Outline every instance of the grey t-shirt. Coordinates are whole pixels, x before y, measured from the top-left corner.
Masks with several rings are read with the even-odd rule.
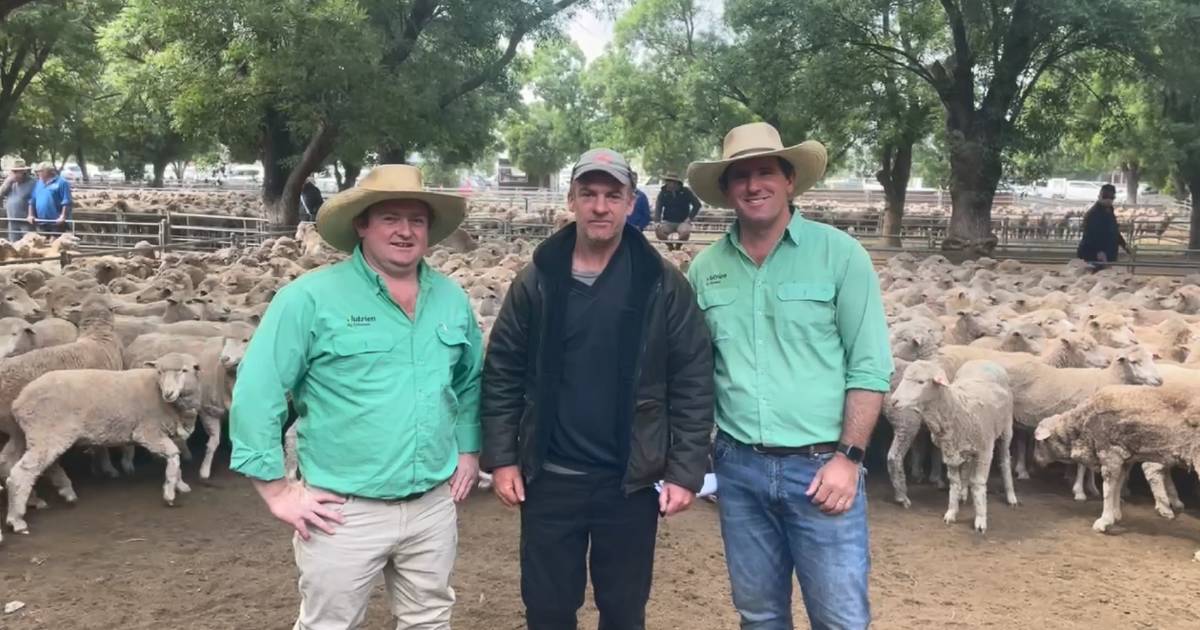
[[[4,203],[8,218],[25,218],[29,213],[30,199],[37,181],[33,177],[28,177],[22,182],[11,181],[7,186],[0,188],[0,196],[4,196]]]

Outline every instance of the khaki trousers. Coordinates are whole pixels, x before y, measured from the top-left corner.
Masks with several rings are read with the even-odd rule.
[[[442,484],[417,500],[403,503],[351,498],[339,507],[345,521],[330,536],[313,529],[309,541],[293,537],[296,564],[300,574],[301,608],[294,630],[346,630],[359,627],[364,619],[372,586],[382,572],[386,584],[397,630],[448,630],[455,595],[450,583],[457,545],[457,516],[448,483]]]

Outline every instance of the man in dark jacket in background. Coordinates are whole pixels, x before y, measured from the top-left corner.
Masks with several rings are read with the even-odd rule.
[[[632,172],[623,157],[607,148],[585,152],[573,169],[567,201],[577,220],[545,241],[513,283],[491,333],[484,369],[482,468],[493,473],[494,490],[505,506],[521,506],[521,589],[529,630],[574,630],[590,571],[602,630],[642,630],[650,589],[658,518],[687,510],[703,483],[713,420],[713,365],[710,335],[693,293],[682,273],[658,254],[639,231],[625,224],[633,203]]]
[[[1118,245],[1128,253],[1132,254],[1120,231],[1119,225],[1113,208],[1116,192],[1115,185],[1105,184],[1101,187],[1099,199],[1084,215],[1082,227],[1082,238],[1077,250],[1077,257],[1089,262],[1095,270],[1105,269],[1108,263],[1118,262]]]
[[[682,249],[682,243],[690,238],[691,222],[698,214],[702,206],[701,202],[676,174],[670,173],[662,175],[663,185],[656,199],[654,217],[656,237],[666,243],[672,233],[678,234],[678,242],[667,244],[668,249]]]

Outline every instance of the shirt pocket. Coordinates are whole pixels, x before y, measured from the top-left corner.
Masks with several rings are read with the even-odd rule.
[[[354,384],[365,390],[371,390],[390,381],[394,386],[393,370],[388,370],[384,364],[388,361],[397,342],[392,335],[343,332],[334,335],[330,346],[334,357],[333,366],[341,380]]]
[[[836,333],[836,311],[834,301],[836,290],[834,283],[789,282],[778,284],[776,291],[776,322],[779,335],[783,338],[813,340],[824,338]]]
[[[734,311],[738,290],[734,288],[705,289],[697,294],[698,304],[704,314],[714,344],[725,341],[731,338],[733,329],[731,319],[734,315]]]

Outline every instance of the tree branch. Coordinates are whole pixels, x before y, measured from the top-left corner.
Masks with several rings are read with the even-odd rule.
[[[438,8],[438,0],[414,0],[413,6],[405,19],[401,37],[385,61],[389,66],[398,67],[404,63],[415,48],[416,43],[424,29],[435,18]]]
[[[558,13],[577,3],[581,0],[559,0],[545,10],[515,25],[514,29],[510,35],[506,49],[502,55],[474,76],[467,79],[440,97],[438,103],[439,109],[443,109],[459,98],[477,89],[500,74],[515,56],[519,45],[527,33]]]
[[[0,0],[0,22],[3,22],[7,18],[10,13],[19,8],[34,1],[35,0]]]

